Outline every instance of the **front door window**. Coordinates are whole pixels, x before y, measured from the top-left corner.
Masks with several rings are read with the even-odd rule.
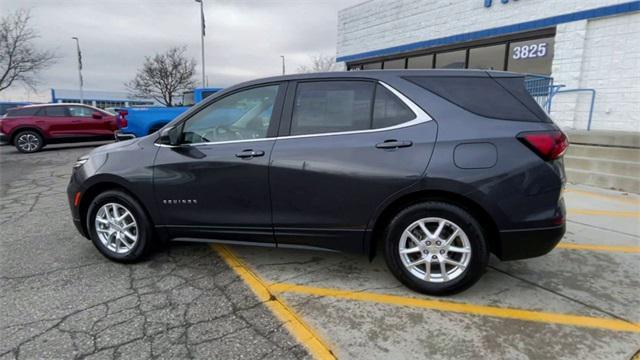
[[[182,143],[190,144],[259,139],[267,137],[268,129],[272,122],[272,113],[278,91],[279,85],[270,85],[241,91],[225,97],[213,103],[201,110],[185,122],[182,134]]]

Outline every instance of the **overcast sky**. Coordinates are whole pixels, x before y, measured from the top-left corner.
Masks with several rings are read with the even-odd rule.
[[[33,27],[39,32],[40,36],[36,43],[38,47],[54,50],[59,56],[57,63],[41,73],[41,84],[36,93],[14,86],[0,94],[2,100],[50,101],[50,88],[76,89],[78,85],[77,62],[75,43],[70,37],[79,36],[83,57],[84,88],[90,90],[124,90],[123,83],[133,78],[145,57],[174,46],[187,45],[187,54],[197,60],[198,78],[200,80],[200,19],[199,4],[192,0],[0,0],[0,16],[21,8],[31,9]],[[210,86],[227,86],[249,79],[279,74],[281,70],[280,54],[286,56],[287,73],[294,72],[298,66],[309,62],[309,56],[317,54],[336,55],[337,11],[365,0],[205,0],[206,31],[205,42],[206,72]]]

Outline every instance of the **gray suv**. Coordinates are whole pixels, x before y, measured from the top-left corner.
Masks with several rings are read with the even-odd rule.
[[[139,260],[154,243],[169,241],[200,241],[280,247],[317,248],[363,253],[372,258],[380,248],[392,273],[408,287],[427,294],[440,295],[461,291],[476,282],[485,270],[490,252],[503,260],[530,258],[548,253],[561,239],[565,231],[565,210],[562,196],[565,178],[562,156],[568,145],[567,138],[525,90],[523,75],[503,72],[460,70],[390,70],[293,75],[250,81],[216,93],[169,123],[154,135],[99,147],[77,161],[67,190],[74,224],[107,258],[124,262]]]

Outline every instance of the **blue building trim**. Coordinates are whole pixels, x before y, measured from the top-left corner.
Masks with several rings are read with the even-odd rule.
[[[342,62],[346,62],[390,55],[424,49],[437,46],[441,46],[493,37],[549,27],[565,23],[594,18],[604,17],[619,14],[640,11],[640,0],[626,3],[585,10],[531,21],[460,34],[418,42],[393,47],[338,57],[335,61]]]

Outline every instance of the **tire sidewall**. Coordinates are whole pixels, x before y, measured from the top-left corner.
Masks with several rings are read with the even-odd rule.
[[[91,202],[87,214],[86,225],[93,243],[96,248],[106,257],[112,260],[123,262],[134,262],[143,258],[150,246],[151,225],[144,211],[137,201],[127,194],[123,192],[114,190],[105,192],[98,195]],[[138,227],[138,239],[132,250],[125,254],[118,254],[113,252],[104,246],[98,236],[95,226],[95,218],[98,211],[101,207],[108,203],[117,203],[129,210],[135,219]]]
[[[483,273],[488,262],[488,250],[482,228],[478,223],[466,210],[451,204],[440,202],[427,202],[413,205],[400,212],[390,223],[385,234],[385,259],[389,268],[403,284],[416,291],[432,295],[442,295],[455,293],[464,290],[476,282]],[[402,234],[407,227],[417,220],[429,217],[439,217],[451,221],[461,228],[467,236],[472,250],[470,262],[462,274],[455,279],[444,283],[429,283],[417,278],[407,270],[402,262],[398,249],[399,242]]]
[[[14,144],[17,150],[22,153],[34,153],[40,151],[43,147],[44,146],[43,139],[41,135],[35,131],[30,130],[26,130],[24,131],[20,131],[15,137]],[[27,134],[31,134],[35,136],[38,140],[38,146],[35,150],[31,151],[26,151],[21,148],[18,144],[18,139],[22,136]]]

